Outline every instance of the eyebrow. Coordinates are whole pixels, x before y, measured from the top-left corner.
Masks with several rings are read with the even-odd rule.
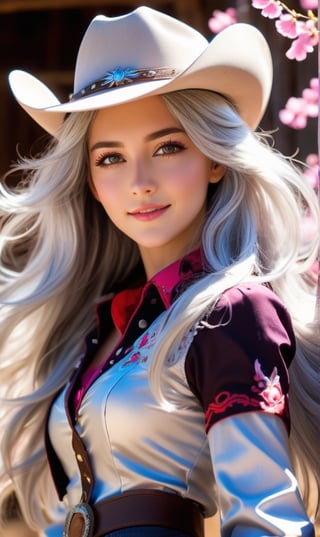
[[[168,127],[155,132],[151,133],[145,137],[145,142],[149,142],[161,137],[165,136],[169,134],[178,133],[185,133],[184,129],[177,127]],[[114,141],[100,141],[92,145],[90,152],[94,151],[96,149],[106,147],[123,147],[124,144],[122,142]]]

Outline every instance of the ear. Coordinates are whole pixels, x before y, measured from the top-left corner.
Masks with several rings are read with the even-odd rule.
[[[217,183],[222,179],[225,174],[226,170],[226,166],[223,165],[215,162],[212,162],[211,167],[209,181],[211,183]]]

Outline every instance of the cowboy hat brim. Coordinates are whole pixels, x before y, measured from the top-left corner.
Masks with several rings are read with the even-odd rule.
[[[217,35],[191,65],[172,79],[153,80],[140,82],[135,82],[125,85],[106,89],[62,104],[46,85],[29,73],[19,70],[12,71],[9,76],[9,84],[16,99],[25,111],[48,132],[55,136],[67,113],[99,109],[147,97],[184,89],[206,89],[225,95],[235,106],[241,116],[251,129],[255,129],[260,121],[265,110],[270,94],[272,82],[272,63],[269,48],[262,34],[251,25],[240,23],[230,26]]]

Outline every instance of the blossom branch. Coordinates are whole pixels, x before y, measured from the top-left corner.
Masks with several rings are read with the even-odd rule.
[[[293,60],[302,61],[306,58],[307,54],[313,52],[314,48],[319,43],[319,32],[317,26],[318,18],[310,8],[306,15],[300,13],[295,10],[289,8],[284,2],[277,0],[252,0],[252,6],[257,9],[261,9],[261,14],[266,17],[272,19],[278,19],[275,24],[278,33],[293,40],[292,44],[286,53],[287,58]]]
[[[306,15],[288,7],[282,0],[251,0],[253,8],[261,9],[262,15],[271,19],[276,19],[275,26],[278,33],[293,40],[292,45],[286,53],[286,57],[291,60],[303,61],[319,42],[320,28],[318,17],[314,14],[313,9],[318,9],[318,0],[300,0],[300,6],[308,11]],[[309,87],[303,90],[301,97],[289,97],[284,109],[280,110],[279,117],[282,123],[294,129],[304,129],[307,124],[307,118],[318,118],[319,104],[319,78],[311,78]],[[230,6],[226,11],[214,10],[208,22],[209,27],[214,34],[218,33],[226,27],[237,22],[237,11]],[[305,178],[318,193],[320,205],[319,166],[320,145],[318,141],[318,155],[314,153],[310,154],[306,157],[307,168],[304,172]],[[312,281],[316,280],[318,275],[318,315],[320,320],[320,259],[311,269],[310,274]],[[306,214],[305,219],[305,231],[306,235],[318,232]],[[318,122],[319,133],[318,137],[320,141],[320,123]]]

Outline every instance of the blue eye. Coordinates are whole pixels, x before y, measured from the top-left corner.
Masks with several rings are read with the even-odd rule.
[[[117,164],[124,161],[121,155],[117,153],[106,153],[99,155],[95,163],[96,166],[108,166],[116,164]]]
[[[166,142],[157,150],[155,154],[156,156],[163,155],[169,155],[181,152],[185,149],[185,147],[182,143],[178,142]]]

